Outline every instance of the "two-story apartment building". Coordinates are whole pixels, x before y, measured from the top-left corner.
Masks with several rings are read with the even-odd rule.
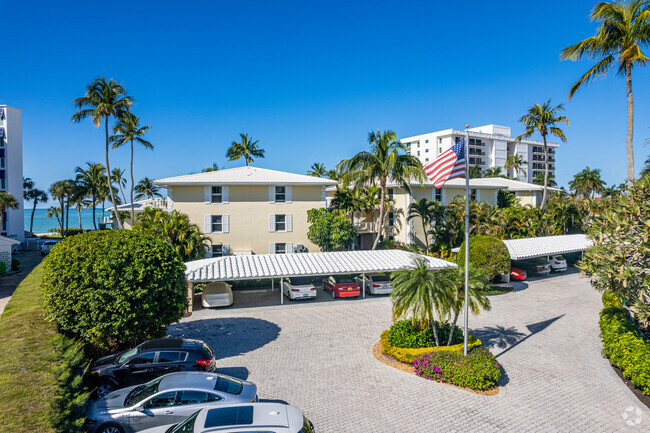
[[[24,236],[23,171],[22,142],[22,110],[6,105],[0,105],[0,191],[8,192],[16,198],[19,206],[15,209],[6,209],[1,235],[23,242]]]
[[[167,189],[169,209],[185,213],[210,239],[212,243],[208,256],[212,257],[233,254],[282,254],[297,251],[319,252],[319,248],[307,239],[307,210],[326,206],[326,188],[337,184],[332,180],[248,166],[156,180],[155,184]]]
[[[524,139],[517,143],[517,138],[511,136],[511,128],[509,127],[492,124],[469,129],[469,139],[468,152],[470,166],[478,166],[484,171],[490,168],[500,167],[504,175],[526,182],[532,182],[537,173],[543,173],[545,168],[545,158],[543,150],[543,142],[538,140]],[[400,140],[407,145],[410,154],[419,158],[423,164],[431,162],[439,155],[447,150],[465,136],[465,130],[448,129],[404,138]],[[526,176],[520,171],[517,175],[514,169],[505,170],[505,164],[508,156],[519,154],[527,164],[524,168]],[[548,152],[549,174],[555,175],[556,151],[560,144],[553,142],[548,142]]]

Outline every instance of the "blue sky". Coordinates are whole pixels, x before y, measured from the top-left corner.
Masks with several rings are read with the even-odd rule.
[[[100,75],[119,80],[137,101],[133,109],[151,129],[148,139],[155,145],[155,151],[136,150],[136,179],[146,176],[158,178],[195,172],[214,163],[230,168],[244,163],[226,161],[225,150],[241,131],[253,135],[268,154],[255,165],[303,174],[313,162],[323,162],[329,167],[367,147],[367,133],[373,129],[392,129],[401,137],[470,124],[476,126],[491,123],[511,126],[515,135],[523,132],[518,120],[531,104],[552,98],[554,103],[564,102],[571,126],[565,128],[568,141],[557,153],[558,182],[563,186],[583,167],[600,168],[607,183],[621,183],[625,177],[626,103],[624,81],[613,74],[586,87],[567,103],[568,88],[592,63],[560,62],[559,50],[592,34],[596,26],[587,20],[593,1],[533,2],[379,2],[196,1],[183,3],[163,1],[97,2],[13,2],[3,5],[3,66],[0,70],[0,102],[23,109],[24,173],[44,189],[57,180],[74,176],[74,167],[89,161],[103,161],[103,129],[96,130],[89,122],[71,124],[72,100],[82,95],[86,84]],[[633,74],[635,97],[635,139],[637,171],[650,152],[643,142],[650,134],[649,70],[636,69]],[[126,149],[111,152],[111,165],[127,168],[129,153]]]

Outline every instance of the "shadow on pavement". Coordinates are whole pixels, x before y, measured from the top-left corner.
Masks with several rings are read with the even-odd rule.
[[[210,345],[213,349],[217,360],[247,353],[255,350],[277,339],[281,328],[274,323],[265,320],[254,318],[243,318],[227,317],[225,318],[206,319],[174,324],[168,327],[168,335],[173,337],[182,338],[199,339]]]

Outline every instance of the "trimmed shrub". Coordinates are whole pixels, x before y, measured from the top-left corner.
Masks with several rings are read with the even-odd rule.
[[[495,387],[501,375],[501,368],[497,361],[490,351],[484,347],[475,347],[468,351],[467,358],[460,351],[439,351],[426,354],[414,360],[414,372],[419,376],[431,380],[477,390],[486,390]]]
[[[381,333],[381,347],[384,354],[394,359],[408,364],[412,364],[415,358],[431,352],[440,351],[463,351],[463,343],[450,346],[446,346],[417,348],[400,348],[391,345],[388,339],[389,331],[386,330]],[[481,341],[469,333],[468,338],[468,348],[477,347],[482,345]]]
[[[609,307],[602,310],[599,323],[603,342],[603,352],[609,359],[611,364],[619,368],[630,381],[647,395],[650,395],[650,344],[643,340],[631,319],[628,311],[621,307]]]
[[[0,274],[4,274],[5,273],[7,269],[6,268],[6,263],[4,262],[0,262]]]
[[[167,325],[180,320],[187,305],[187,291],[183,262],[171,246],[166,242],[147,233],[123,230],[90,232],[67,238],[57,244],[44,260],[43,289],[45,316],[58,324],[61,329],[76,336],[102,350],[131,346],[142,340],[165,336]]]
[[[506,246],[501,240],[495,237],[487,236],[474,236],[470,238],[469,253],[469,261],[471,266],[482,270],[485,275],[490,279],[496,276],[510,271],[510,257]],[[465,255],[465,243],[463,241],[455,263],[464,265]]]
[[[614,292],[610,290],[605,290],[602,295],[602,301],[603,305],[605,308],[612,307],[618,307],[622,306],[622,302]]]
[[[400,348],[427,348],[436,346],[432,328],[428,327],[421,329],[412,326],[412,321],[407,319],[395,322],[390,328],[388,338],[391,345]],[[436,322],[439,339],[441,343],[448,341],[451,325],[446,323],[441,328],[440,323]],[[452,340],[453,345],[463,342],[463,331],[456,326]]]

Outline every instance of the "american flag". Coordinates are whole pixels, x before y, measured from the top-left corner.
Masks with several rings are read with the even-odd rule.
[[[465,139],[463,138],[458,143],[454,144],[451,148],[440,155],[432,162],[423,166],[425,173],[436,188],[441,188],[447,180],[463,177],[465,173],[465,154],[464,143]]]

